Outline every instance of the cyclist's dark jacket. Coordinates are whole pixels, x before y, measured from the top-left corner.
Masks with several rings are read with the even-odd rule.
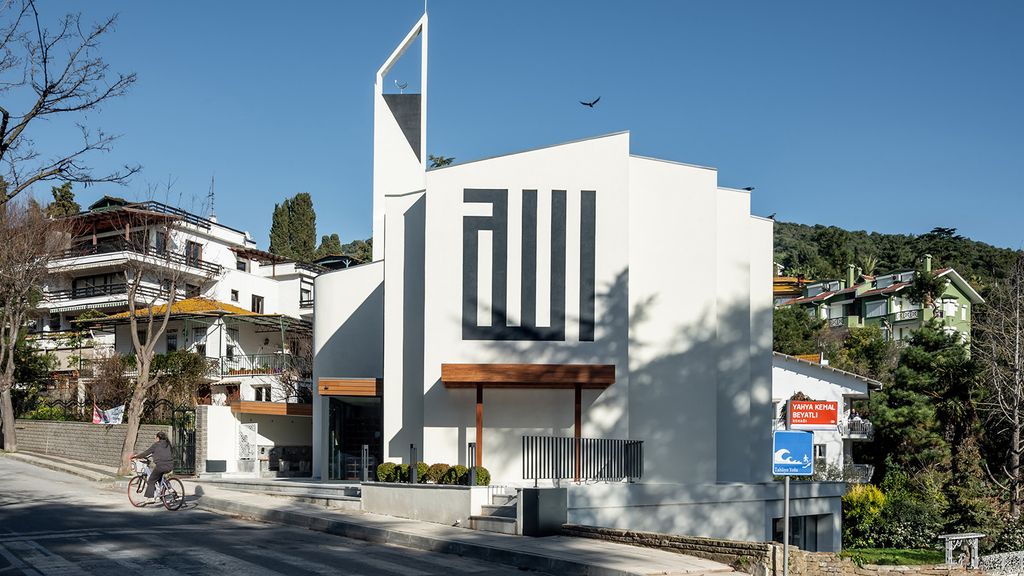
[[[165,467],[172,467],[174,462],[170,442],[165,440],[158,440],[146,450],[138,454],[138,457],[143,458],[152,455],[156,466]]]

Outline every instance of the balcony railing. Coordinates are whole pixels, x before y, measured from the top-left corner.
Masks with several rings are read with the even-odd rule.
[[[50,302],[56,302],[106,296],[127,295],[129,286],[125,283],[92,286],[83,286],[70,289],[44,292],[43,299]],[[137,286],[135,293],[136,301],[150,302],[154,300],[167,298],[167,293],[162,290],[145,286]]]
[[[523,436],[523,478],[535,480],[544,479],[606,480],[617,481],[625,479],[630,481],[642,477],[644,465],[643,452],[643,441],[615,439],[534,436]]]
[[[302,299],[299,303],[300,308],[303,309],[313,308],[314,303],[314,299]]]
[[[65,250],[58,259],[75,258],[92,255],[122,252],[129,252],[164,260],[171,264],[192,267],[214,274],[220,274],[222,266],[195,257],[166,250],[161,250],[148,246],[141,246],[135,243],[124,241],[116,241],[82,245]]]
[[[262,354],[258,355],[237,355],[221,357],[220,370],[222,376],[280,375],[286,371],[296,371],[300,377],[309,377],[312,372],[308,362],[301,358],[288,354]]]
[[[906,310],[898,312],[892,314],[892,321],[896,322],[914,320],[920,319],[921,310],[917,309],[912,310]]]
[[[848,479],[849,482],[856,483],[870,483],[874,473],[874,466],[867,464],[852,464],[852,475]]]
[[[869,420],[861,419],[855,420],[846,420],[841,423],[842,434],[844,438],[859,439],[873,439],[874,435],[874,429],[872,424]]]

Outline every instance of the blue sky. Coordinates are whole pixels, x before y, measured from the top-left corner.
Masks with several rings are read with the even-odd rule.
[[[1008,1],[741,2],[724,0],[663,2],[542,1],[484,2],[431,1],[428,151],[462,161],[621,130],[630,130],[633,153],[716,167],[723,187],[755,186],[753,212],[787,221],[898,233],[922,233],[936,226],[955,227],[972,238],[1015,249],[1024,246],[1024,105],[1024,3]],[[105,193],[136,197],[170,179],[185,205],[201,205],[215,174],[217,213],[223,223],[248,230],[266,248],[273,204],[302,190],[314,196],[320,234],[339,233],[344,241],[371,235],[372,84],[375,71],[420,15],[422,1],[336,2],[74,2],[65,0],[40,3],[44,21],[53,22],[62,12],[83,10],[88,22],[118,11],[121,22],[102,50],[113,70],[137,72],[139,79],[131,93],[88,117],[89,124],[123,136],[112,153],[92,158],[97,171],[131,162],[145,168],[128,188],[97,186],[76,190],[83,206]],[[57,121],[37,132],[39,147],[55,146],[70,135]],[[601,96],[594,110],[577,104]],[[49,197],[47,185],[35,194]]]

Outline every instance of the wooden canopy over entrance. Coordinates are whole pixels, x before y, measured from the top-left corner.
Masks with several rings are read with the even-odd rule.
[[[574,429],[577,470],[575,476],[579,478],[582,393],[583,389],[606,389],[615,382],[615,366],[591,364],[442,364],[441,379],[445,387],[451,389],[468,388],[476,390],[476,466],[482,466],[483,441],[483,388],[526,389],[571,389],[575,391],[574,412]]]

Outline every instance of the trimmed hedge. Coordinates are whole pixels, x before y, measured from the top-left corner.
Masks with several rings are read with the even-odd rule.
[[[469,477],[469,469],[462,465],[451,466],[443,463],[437,463],[428,466],[425,462],[417,462],[417,483],[432,483],[446,485],[468,485]],[[397,464],[389,462],[378,464],[376,478],[378,482],[409,483],[409,464]],[[477,486],[486,486],[490,484],[490,473],[485,467],[477,467]]]

